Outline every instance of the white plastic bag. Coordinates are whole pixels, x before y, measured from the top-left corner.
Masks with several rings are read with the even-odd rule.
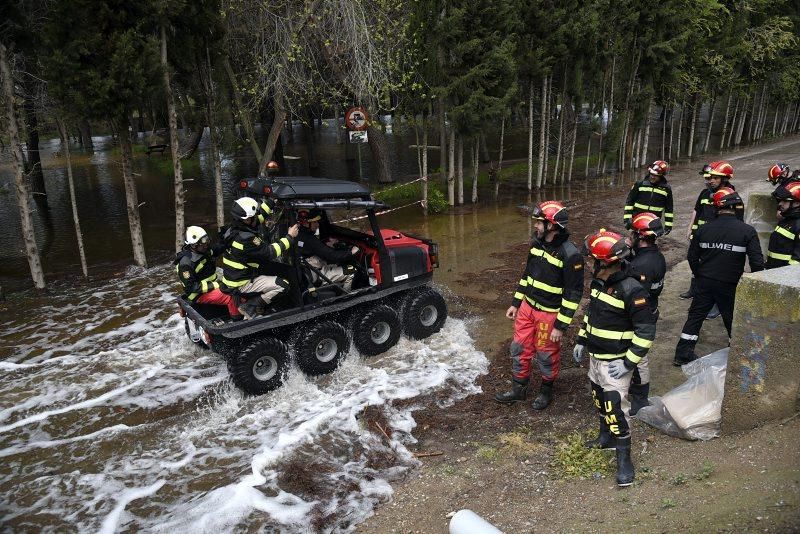
[[[659,429],[669,435],[691,440],[707,440],[720,436],[721,414],[728,354],[729,349],[725,348],[705,356],[683,366],[682,371],[688,377],[687,381],[667,393],[662,397],[650,397],[650,406],[640,409],[634,417]]]

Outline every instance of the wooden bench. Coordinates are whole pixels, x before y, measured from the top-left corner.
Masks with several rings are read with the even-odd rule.
[[[158,144],[156,145],[151,145],[146,148],[145,152],[149,158],[151,153],[156,152],[157,152],[163,155],[164,151],[169,148],[169,145],[165,144]]]

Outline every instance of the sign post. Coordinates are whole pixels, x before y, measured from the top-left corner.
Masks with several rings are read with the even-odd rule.
[[[363,171],[361,153],[361,145],[368,142],[367,130],[368,122],[368,115],[362,107],[353,107],[348,109],[345,115],[345,124],[349,132],[349,141],[357,145],[357,149],[359,172],[359,180],[363,180]]]

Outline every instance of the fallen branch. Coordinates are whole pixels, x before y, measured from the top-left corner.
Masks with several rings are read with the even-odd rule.
[[[413,456],[417,458],[423,458],[428,457],[439,456],[445,454],[442,452],[421,452],[419,453],[414,453]]]
[[[798,412],[782,420],[779,424],[782,425],[792,420],[800,415],[800,412]]]

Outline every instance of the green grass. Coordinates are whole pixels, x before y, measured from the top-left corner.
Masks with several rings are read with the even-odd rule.
[[[397,187],[397,184],[389,186],[386,190],[381,190],[374,192],[375,199],[384,201],[390,206],[395,207],[404,205],[422,199],[422,181],[404,186]],[[447,209],[447,200],[440,185],[429,181],[428,186],[428,211],[431,213],[440,213]]]
[[[157,155],[153,155],[148,159],[149,165],[155,168],[159,173],[171,175],[173,171],[173,162],[171,157],[165,153],[165,156]],[[185,159],[181,161],[183,173],[186,174],[196,174],[200,168],[199,158],[195,157],[196,158]]]
[[[554,466],[562,478],[590,478],[596,474],[605,475],[610,474],[609,457],[606,452],[596,449],[587,449],[584,445],[584,436],[576,432],[566,437],[564,441],[558,444],[555,455]]]

